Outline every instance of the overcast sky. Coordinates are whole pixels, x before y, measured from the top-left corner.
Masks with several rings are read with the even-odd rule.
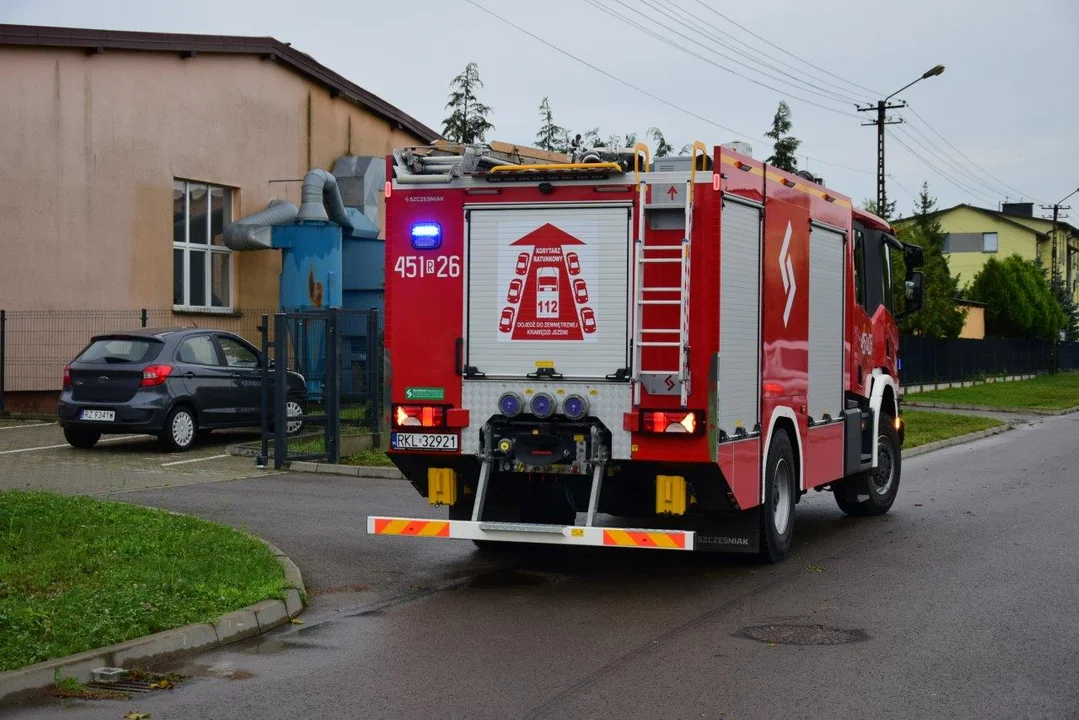
[[[269,36],[288,43],[440,131],[449,80],[471,60],[478,63],[484,85],[480,99],[493,107],[491,139],[535,144],[540,99],[548,95],[557,123],[578,132],[597,126],[604,137],[659,127],[676,149],[695,138],[712,145],[747,137],[759,159],[771,152],[762,139],[780,99],[791,104],[801,163],[859,202],[875,195],[876,129],[860,126],[871,114],[854,112],[854,101],[873,101],[896,90],[940,62],[945,74],[921,82],[898,96],[911,104],[887,141],[888,192],[906,215],[923,180],[944,207],[964,201],[991,208],[1008,198],[1054,203],[1079,186],[1079,89],[1079,2],[1072,0],[849,0],[746,2],[714,0],[451,0],[322,0],[318,2],[187,0],[181,4],[125,0],[0,0],[0,22],[111,29]],[[477,8],[483,6],[540,38],[655,97],[633,90]],[[625,23],[611,12],[648,28],[652,35]],[[689,29],[682,19],[693,17],[697,31]],[[1069,201],[1079,209],[1079,194]]]

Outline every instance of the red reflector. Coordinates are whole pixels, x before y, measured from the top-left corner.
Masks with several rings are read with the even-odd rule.
[[[142,379],[140,383],[140,387],[152,387],[160,385],[164,383],[170,375],[173,369],[170,365],[150,365],[143,370]]]
[[[712,186],[715,191],[719,191],[721,188],[721,177],[720,173],[713,173],[712,180]]]
[[[636,413],[624,413],[623,418],[623,430],[631,432],[638,432],[640,429],[640,416]]]
[[[468,427],[470,423],[470,413],[468,409],[456,408],[446,410],[446,425],[449,427],[459,428]]]
[[[392,193],[392,184],[390,181],[386,181],[384,187],[384,194],[385,198],[390,198]]]

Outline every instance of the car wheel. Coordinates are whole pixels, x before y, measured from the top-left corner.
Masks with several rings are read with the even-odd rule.
[[[92,448],[100,439],[102,432],[83,428],[76,428],[68,427],[64,429],[64,435],[67,442],[72,446],[76,448],[87,449]]]
[[[794,510],[797,494],[797,471],[789,435],[785,432],[779,432],[774,436],[769,449],[765,472],[765,501],[760,510],[760,558],[766,562],[775,563],[782,561],[788,553],[793,536]]]
[[[892,416],[882,412],[879,418],[879,426],[877,444],[878,466],[856,476],[846,478],[834,492],[834,496],[839,507],[844,513],[854,516],[873,516],[885,514],[894,503],[898,490],[901,472],[901,452],[897,433]],[[846,483],[855,483],[855,495],[853,500],[847,493]],[[859,495],[865,498],[858,501]]]
[[[304,413],[303,408],[299,401],[293,398],[289,398],[286,403],[286,417],[290,419],[286,423],[286,431],[288,435],[296,435],[304,428],[304,422],[298,419],[294,420],[291,418],[300,418]]]
[[[165,447],[172,451],[182,452],[188,450],[193,444],[198,430],[196,421],[193,412],[185,406],[178,406],[171,411],[165,422],[160,438]]]

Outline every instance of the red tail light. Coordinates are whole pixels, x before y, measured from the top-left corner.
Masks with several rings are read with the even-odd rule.
[[[71,376],[70,365],[66,365],[63,370],[63,387],[68,387],[72,385],[72,380]]]
[[[168,365],[150,365],[143,370],[142,379],[140,383],[140,387],[153,387],[163,384],[171,374],[173,367]]]
[[[443,425],[445,412],[444,408],[437,406],[396,406],[394,413],[394,425],[398,427],[437,427]]]
[[[643,411],[642,416],[641,430],[645,432],[658,434],[667,433],[674,433],[696,435],[703,431],[703,425],[700,421],[704,414],[697,411]]]

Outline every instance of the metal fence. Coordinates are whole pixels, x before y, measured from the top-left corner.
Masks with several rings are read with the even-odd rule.
[[[4,393],[43,391],[56,393],[61,389],[63,368],[85,348],[93,335],[149,327],[197,327],[234,332],[259,347],[263,340],[260,325],[264,316],[269,316],[271,324],[278,309],[249,309],[229,314],[186,314],[167,309],[94,310],[0,311],[0,411],[5,410]],[[383,384],[382,341],[382,318],[378,308],[339,311],[338,329],[341,370],[338,386],[341,399],[341,424],[343,428],[362,427],[377,431]],[[300,353],[308,352],[318,341],[298,328],[303,324],[297,320],[295,336]],[[314,373],[317,369],[316,357],[309,354],[304,367]],[[316,385],[323,380],[311,375]]]
[[[937,382],[959,382],[994,376],[1032,374],[1079,369],[1079,343],[1055,343],[1051,341],[1012,338],[958,339],[945,340],[905,335],[900,339],[901,380],[904,385]]]

